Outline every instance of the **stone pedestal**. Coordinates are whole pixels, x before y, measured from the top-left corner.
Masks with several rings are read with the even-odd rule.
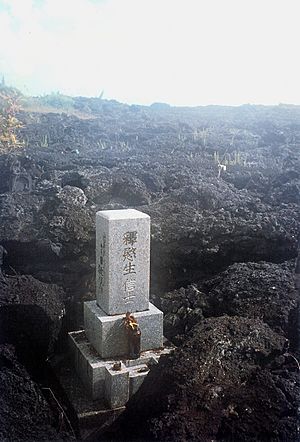
[[[126,356],[128,353],[128,341],[126,331],[124,325],[124,314],[111,316],[106,314],[97,304],[95,300],[89,302],[85,302],[84,307],[85,332],[90,342],[101,357],[106,358]],[[163,345],[163,313],[149,302],[149,310],[135,313],[135,317],[141,330],[141,351],[146,351],[152,349],[160,349]]]
[[[161,355],[168,354],[173,350],[173,347],[165,347],[158,350],[151,350],[142,352],[140,358],[134,360],[115,358],[103,359],[97,354],[87,338],[85,331],[69,332],[69,339],[72,361],[77,373],[82,381],[93,400],[102,399],[104,398],[108,407],[113,408],[124,406],[128,399],[138,390],[148,373],[151,365],[157,364]],[[114,371],[113,368],[115,364],[121,362],[121,371]]]

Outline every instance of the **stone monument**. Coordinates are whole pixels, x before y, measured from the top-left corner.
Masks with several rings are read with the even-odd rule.
[[[163,313],[149,302],[150,254],[150,216],[134,209],[98,211],[96,213],[96,300],[84,302],[84,319],[85,331],[73,332],[69,333],[71,352],[76,370],[92,399],[104,399],[109,408],[123,407],[131,395],[135,393],[145,378],[149,370],[149,364],[157,363],[161,354],[167,353],[171,350],[163,347]],[[140,354],[133,359],[129,357],[129,339],[125,324],[126,316],[131,313],[140,330]]]

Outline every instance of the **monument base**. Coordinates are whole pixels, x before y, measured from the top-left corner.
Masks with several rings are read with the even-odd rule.
[[[97,400],[102,399],[109,409],[118,408],[124,406],[130,397],[138,390],[148,373],[151,364],[157,364],[161,355],[170,353],[175,348],[171,346],[156,350],[151,350],[142,352],[140,357],[134,360],[117,358],[109,359],[103,359],[98,355],[89,341],[84,331],[70,332],[69,335],[70,347],[72,360],[79,378],[81,379],[88,393],[93,400]]]
[[[102,358],[106,358],[125,357],[128,352],[128,339],[124,325],[125,314],[115,315],[107,315],[98,305],[96,301],[89,301],[84,303],[84,319],[86,335],[89,341]],[[163,347],[163,313],[156,307],[149,302],[149,309],[141,312],[133,313],[141,330],[141,351],[146,351],[152,349],[158,349]]]
[[[85,386],[74,369],[73,362],[69,357],[56,356],[49,361],[51,371],[55,376],[57,382],[56,386],[61,403],[67,411],[70,422],[79,440],[84,440],[92,435],[96,430],[99,434],[99,430],[108,428],[125,410],[125,406],[113,409],[108,407],[103,399],[92,400]]]

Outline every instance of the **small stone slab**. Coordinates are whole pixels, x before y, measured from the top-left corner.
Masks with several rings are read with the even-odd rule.
[[[69,338],[71,354],[75,369],[88,391],[88,394],[95,400],[104,396],[105,372],[106,362],[100,360],[92,346],[86,339],[84,334],[80,331],[78,332],[69,333]],[[85,338],[82,342],[82,335]]]
[[[117,408],[125,405],[129,398],[129,372],[127,368],[121,362],[121,370],[117,371],[113,370],[112,366],[105,368],[105,399],[107,403],[110,408]]]
[[[137,392],[140,387],[145,379],[147,375],[149,372],[149,368],[148,366],[144,364],[140,364],[140,365],[133,367],[129,373],[129,395],[130,397]]]
[[[124,314],[111,316],[106,314],[97,304],[96,301],[89,301],[84,303],[84,315],[85,331],[88,338],[92,345],[102,358],[109,358],[122,356],[126,356],[128,352],[128,339],[124,325]],[[141,351],[163,348],[163,313],[149,302],[149,310],[135,313],[135,317],[141,330]]]
[[[114,210],[100,211],[96,213],[96,291],[97,303],[106,314],[113,315],[147,310],[149,306],[150,251],[150,216],[134,209],[124,209],[122,210]]]

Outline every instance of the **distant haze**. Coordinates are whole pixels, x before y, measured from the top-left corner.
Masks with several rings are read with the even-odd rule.
[[[299,23],[300,1],[296,0],[0,0],[0,75],[4,75],[7,83],[17,87],[27,94],[39,95],[58,91],[70,95],[98,96],[104,90],[103,97],[129,103],[148,104],[155,102],[165,102],[174,105],[187,105],[260,103],[265,104],[289,103],[300,104],[300,60],[299,55],[300,27]]]

